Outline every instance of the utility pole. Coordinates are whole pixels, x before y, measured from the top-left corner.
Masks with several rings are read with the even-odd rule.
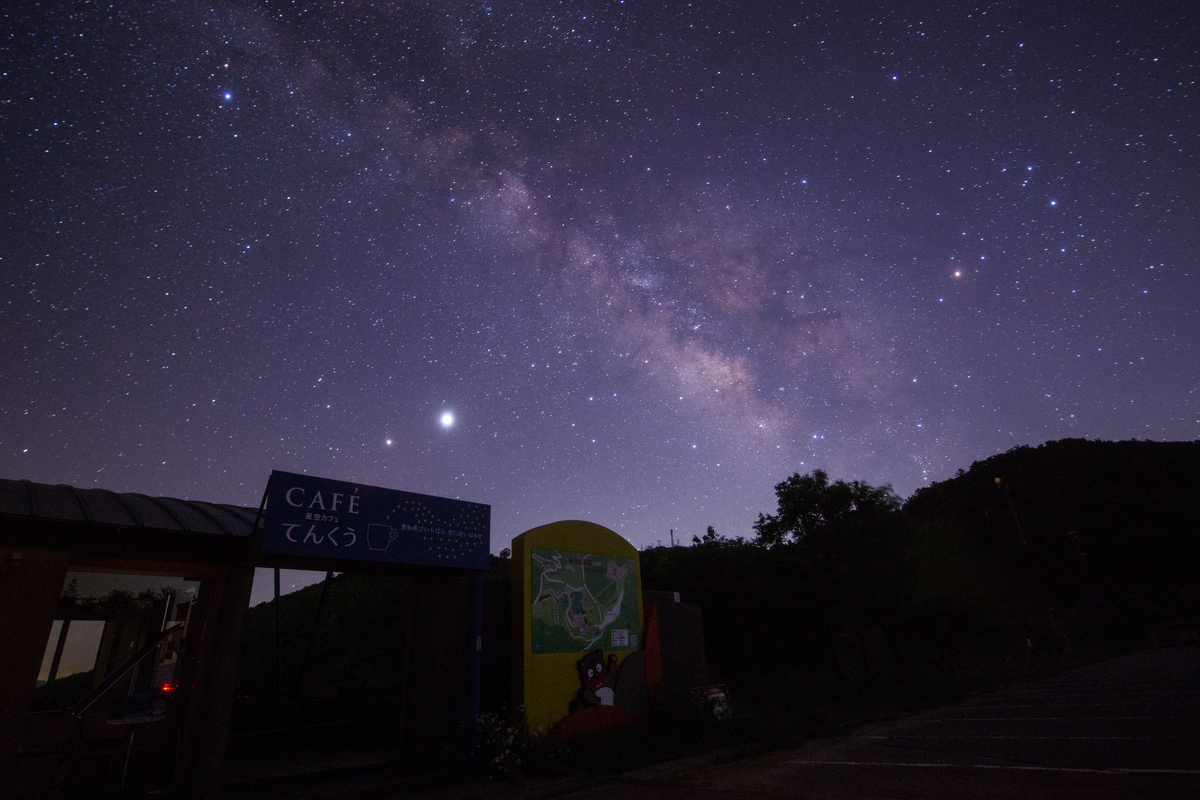
[[[997,477],[995,481],[997,488],[1002,488],[1004,492],[1006,500],[1014,519],[1018,536],[1025,552],[1029,553],[1030,549],[1022,528],[1020,521],[1015,509],[1007,483],[1003,482],[1001,478]]]

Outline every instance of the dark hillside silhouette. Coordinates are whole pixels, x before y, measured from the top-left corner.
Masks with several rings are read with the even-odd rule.
[[[1048,598],[1057,603],[1078,602],[1086,598],[1107,599],[1134,591],[1200,584],[1200,442],[1096,441],[1066,438],[1036,447],[1019,447],[977,462],[954,478],[918,490],[903,506],[914,520],[949,522],[973,534],[979,541],[1017,561],[1026,558],[1041,572]]]

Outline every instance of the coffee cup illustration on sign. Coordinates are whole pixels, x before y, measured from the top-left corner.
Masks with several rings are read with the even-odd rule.
[[[369,524],[367,532],[367,541],[369,549],[375,551],[385,551],[388,547],[399,535],[397,530],[390,526],[383,524]]]

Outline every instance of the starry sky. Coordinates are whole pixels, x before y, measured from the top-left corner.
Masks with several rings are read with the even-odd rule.
[[[272,468],[491,504],[493,552],[530,527],[570,517],[608,525],[640,547],[705,533],[751,536],[757,513],[775,511],[773,484],[819,467],[835,478],[891,484],[902,497],[998,451],[1065,437],[1186,440],[1200,436],[1200,12],[1189,3],[1009,3],[455,2],[24,3],[5,11],[0,104],[0,459],[3,477],[257,506]]]

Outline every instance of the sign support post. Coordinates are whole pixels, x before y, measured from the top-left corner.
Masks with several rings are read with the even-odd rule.
[[[275,655],[275,693],[277,700],[282,694],[282,649],[281,626],[281,596],[280,583],[281,577],[280,570],[277,566],[274,570],[274,633]]]
[[[481,693],[483,615],[483,588],[484,576],[483,572],[476,572],[469,577],[470,585],[469,599],[470,617],[469,634],[470,662],[468,676],[468,700],[466,712],[466,739],[467,753],[472,753],[477,743],[478,718],[480,713]]]

